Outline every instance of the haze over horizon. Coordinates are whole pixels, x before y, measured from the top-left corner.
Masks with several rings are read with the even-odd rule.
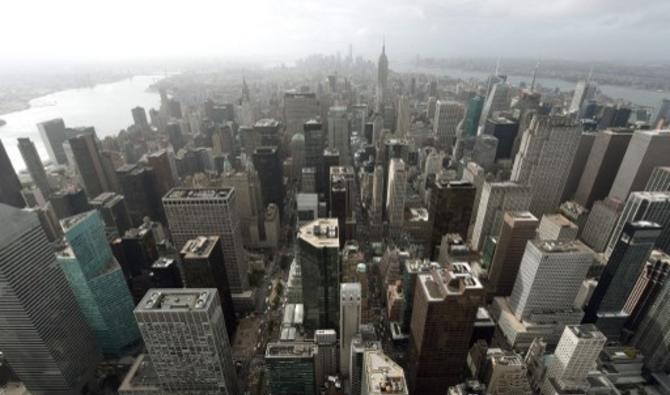
[[[548,2],[525,0],[390,0],[382,4],[372,0],[329,2],[322,0],[252,0],[236,3],[205,0],[192,5],[154,0],[141,1],[121,0],[104,4],[82,0],[53,1],[16,1],[0,6],[5,17],[0,32],[5,39],[3,45],[3,67],[34,66],[35,62],[59,63],[139,61],[165,58],[218,57],[226,59],[290,61],[308,54],[339,51],[345,56],[349,44],[353,44],[354,54],[370,58],[378,54],[382,39],[386,39],[389,55],[396,59],[408,59],[416,55],[464,57],[474,56],[547,58],[572,60],[637,62],[670,60],[669,55],[661,50],[661,44],[670,41],[670,27],[664,20],[670,12],[670,2],[663,0],[641,0],[633,4],[623,0],[559,0]]]

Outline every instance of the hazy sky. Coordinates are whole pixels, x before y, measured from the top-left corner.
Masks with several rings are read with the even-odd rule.
[[[164,57],[199,56],[288,59],[314,52],[332,53],[338,50],[345,54],[348,43],[353,43],[355,53],[369,57],[377,53],[384,34],[390,58],[412,57],[418,53],[425,56],[516,56],[573,59],[668,59],[670,0],[664,0],[288,0],[195,0],[185,1],[163,0],[5,0],[0,5],[3,62],[18,64],[49,60],[72,62]]]

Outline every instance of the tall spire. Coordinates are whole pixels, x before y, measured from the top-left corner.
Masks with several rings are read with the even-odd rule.
[[[249,101],[250,99],[249,89],[248,88],[245,77],[243,76],[242,96],[242,100],[245,101]]]
[[[383,35],[382,50],[382,54],[385,54],[385,35]]]

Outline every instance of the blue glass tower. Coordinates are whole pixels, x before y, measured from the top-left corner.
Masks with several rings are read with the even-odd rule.
[[[478,128],[479,121],[483,107],[484,103],[484,99],[481,95],[476,95],[469,101],[463,125],[464,136],[476,136]]]
[[[94,210],[61,220],[68,246],[57,255],[59,265],[63,270],[84,315],[89,324],[94,331],[99,344],[105,354],[119,355],[123,348],[138,341],[140,334],[133,314],[134,304],[120,266],[114,257],[105,235],[105,226],[98,211]]]

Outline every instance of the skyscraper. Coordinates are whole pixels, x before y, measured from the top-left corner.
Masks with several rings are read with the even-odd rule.
[[[453,146],[456,139],[458,124],[462,121],[464,114],[464,109],[462,104],[454,101],[443,101],[439,100],[436,105],[436,110],[433,122],[433,133],[437,142],[438,146],[449,149]]]
[[[338,219],[340,234],[340,245],[344,246],[345,241],[354,239],[356,227],[355,209],[358,197],[356,194],[355,183],[355,175],[353,167],[349,166],[338,166],[334,167],[330,167],[329,200],[329,216]]]
[[[670,130],[637,130],[633,134],[616,176],[609,194],[610,197],[624,202],[630,193],[636,191],[642,191],[647,183],[654,168],[661,166],[670,166],[670,155],[666,155],[670,150]]]
[[[131,110],[132,116],[134,123],[134,125],[140,128],[147,128],[149,127],[149,123],[147,117],[145,109],[142,107],[138,106],[136,107],[135,107]]]
[[[655,120],[652,126],[659,127],[664,127],[670,124],[670,99],[664,98],[662,101],[658,111],[656,115]]]
[[[97,143],[95,133],[82,133],[67,140],[71,150],[73,158],[80,180],[89,199],[92,199],[104,192],[114,192],[116,183],[112,178],[115,174],[108,174],[103,165],[103,161]]]
[[[146,156],[149,165],[153,170],[156,179],[158,191],[160,196],[164,196],[168,191],[176,185],[176,166],[174,163],[174,155],[166,149],[164,149],[149,154]]]
[[[593,251],[578,241],[565,242],[534,240],[527,242],[526,247],[512,293],[509,299],[509,303],[512,311],[518,320],[524,320],[536,313],[572,308],[573,303],[590,266],[594,259]]]
[[[328,111],[328,147],[332,149],[337,149],[342,156],[342,165],[348,165],[350,154],[349,144],[350,132],[347,108],[343,106],[332,106]]]
[[[430,254],[435,259],[435,251],[439,246],[443,236],[449,233],[459,233],[464,239],[467,238],[468,229],[471,219],[476,192],[476,188],[470,182],[462,181],[449,181],[445,178],[438,175],[435,180],[435,184],[431,190],[430,195],[430,218],[433,222]]]
[[[244,292],[249,289],[246,253],[243,247],[237,204],[237,195],[234,188],[223,187],[221,188],[204,188],[200,189],[176,188],[163,197],[163,204],[175,247],[180,250],[188,240],[195,238],[201,235],[213,235],[220,236],[224,251],[224,261],[232,294]]]
[[[506,211],[527,211],[530,206],[531,197],[530,188],[513,182],[485,182],[482,191],[473,227],[471,242],[472,247],[477,250],[481,249],[489,236],[497,236],[503,223],[503,216]]]
[[[377,65],[378,66],[377,71],[376,99],[376,104],[375,108],[378,113],[382,113],[384,105],[385,105],[389,98],[388,85],[388,59],[385,53],[385,42],[382,47],[382,51],[379,57]]]
[[[221,311],[220,300],[215,289],[150,289],[134,311],[144,342],[163,390],[171,393],[213,395],[234,395],[238,393],[237,379],[224,317]]]
[[[69,245],[57,255],[57,262],[64,273],[85,317],[95,334],[98,343],[105,354],[120,355],[124,349],[139,340],[139,333],[132,314],[134,303],[119,263],[113,255],[104,231],[104,224],[98,211],[90,211],[60,221]]]
[[[578,233],[578,227],[561,214],[546,214],[542,216],[538,229],[537,227],[537,238],[541,240],[566,242],[576,240]]]
[[[51,187],[49,184],[47,176],[42,162],[32,141],[28,138],[18,138],[18,147],[25,164],[34,183],[46,199],[51,195]]]
[[[446,387],[462,381],[470,341],[478,308],[483,301],[484,291],[482,285],[466,263],[455,263],[446,269],[435,269],[429,274],[418,274],[411,323],[408,378],[410,387],[410,393],[426,395],[443,395]]]
[[[311,119],[304,123],[303,127],[303,131],[305,139],[305,167],[312,167],[316,168],[321,166],[324,147],[324,142],[325,138],[321,123],[313,119]]]
[[[488,119],[485,124],[483,134],[492,135],[498,139],[498,143],[496,149],[496,160],[501,159],[508,159],[513,158],[516,153],[514,150],[515,146],[515,142],[519,131],[519,122],[515,120],[500,116],[493,116]]]
[[[57,118],[40,123],[37,125],[43,142],[47,150],[49,157],[54,164],[67,164],[68,161],[63,148],[63,143],[65,143],[68,137],[63,119]]]
[[[14,207],[21,208],[25,207],[26,205],[21,193],[22,187],[11,162],[1,141],[0,142],[0,204],[6,204]]]
[[[338,315],[339,307],[339,243],[337,219],[333,218],[316,220],[301,227],[297,235],[298,243],[298,260],[301,267],[303,300],[305,312],[304,324],[307,330],[312,331],[319,329],[336,329],[339,325]]]
[[[581,136],[581,128],[575,125],[570,118],[561,116],[535,116],[528,129],[524,132],[512,171],[511,180],[530,187],[531,199],[529,211],[538,217],[542,215],[553,211],[561,202],[561,198]]]
[[[185,285],[189,288],[216,288],[220,299],[220,303],[224,316],[228,337],[232,338],[235,332],[237,321],[226,270],[221,242],[218,236],[201,236],[187,242],[184,246],[180,253]]]
[[[670,166],[663,167],[658,167],[654,168],[647,184],[644,190],[647,191],[651,191],[666,192],[670,191]]]
[[[513,211],[504,213],[504,220],[497,243],[489,272],[489,294],[497,296],[510,296],[513,288],[526,247],[527,242],[535,238],[538,224],[537,218],[527,211]]]
[[[35,214],[0,204],[0,221],[4,224],[0,231],[0,289],[4,290],[0,301],[0,347],[7,361],[29,391],[36,395],[69,395],[80,392],[87,382],[94,377],[95,367],[101,358],[93,334],[82,313],[62,271],[56,264],[52,246],[48,241]]]
[[[490,348],[487,354],[487,359],[483,373],[484,379],[487,389],[487,393],[494,395],[531,395],[532,393],[528,379],[528,373],[526,364],[522,356],[512,351],[492,351]]]
[[[388,184],[386,205],[386,209],[389,226],[391,227],[392,232],[399,231],[403,225],[408,174],[403,159],[394,158],[390,160],[388,178]]]
[[[474,95],[468,103],[467,109],[464,120],[463,129],[464,134],[471,137],[476,136],[478,132],[479,121],[484,104],[484,98],[479,95]]]
[[[176,153],[184,147],[186,143],[185,143],[180,124],[178,121],[174,120],[167,123],[165,130],[169,141],[172,146],[174,152]]]
[[[584,323],[594,323],[608,338],[618,339],[628,314],[623,311],[626,302],[651,253],[655,243],[661,232],[662,227],[654,223],[643,221],[626,223],[599,279],[596,287],[585,310]]]
[[[410,129],[411,122],[410,115],[411,117],[409,98],[403,95],[398,98],[398,109],[397,124],[395,132],[396,135],[403,138],[408,136]]]
[[[606,197],[613,183],[633,133],[631,129],[613,129],[599,132],[596,136],[594,141],[574,196],[574,200],[586,208],[590,209],[595,201],[603,199]]]
[[[285,193],[283,175],[283,169],[276,146],[262,146],[255,149],[253,156],[253,161],[254,167],[258,173],[263,201],[263,208],[267,207],[270,203],[275,203],[280,209],[283,209],[283,202]]]
[[[588,390],[590,385],[587,380],[587,375],[594,367],[595,363],[607,340],[603,334],[593,325],[572,325],[566,326],[554,353],[547,362],[547,373],[542,389],[542,395],[548,395],[570,393],[577,393]]]
[[[283,100],[284,104],[283,112],[284,122],[288,135],[291,136],[296,133],[302,128],[304,123],[315,118],[320,115],[319,105],[319,101],[314,93],[300,93],[293,91],[285,92]]]
[[[594,98],[596,91],[597,87],[589,81],[579,81],[576,86],[572,100],[568,110],[570,114],[575,114],[579,117],[581,117],[581,113],[584,103],[593,98]]]
[[[144,216],[156,221],[165,222],[165,216],[161,202],[161,195],[157,178],[153,168],[137,164],[132,165],[128,164],[116,169],[116,175],[118,180],[127,205],[129,214],[135,227],[140,226],[143,222]]]
[[[106,226],[106,233],[109,235],[116,234],[116,236],[123,236],[133,225],[128,210],[124,196],[109,192],[105,192],[94,199],[90,201],[91,206],[99,211]]]
[[[661,225],[664,229],[656,241],[656,246],[664,250],[670,248],[670,215],[670,192],[633,192],[629,196],[615,225],[609,239],[605,253],[606,258],[610,256],[620,238],[624,228],[627,223],[637,221],[650,221]]]
[[[561,195],[561,202],[572,200],[576,191],[587,162],[596,139],[597,133],[592,131],[582,131],[570,168],[566,182]]]
[[[270,393],[278,395],[293,395],[297,394],[312,395],[316,395],[315,374],[315,357],[319,348],[312,342],[278,342],[268,344],[266,349],[265,358],[265,364],[267,368]]]
[[[339,328],[340,336],[340,372],[344,375],[348,375],[349,371],[350,359],[346,356],[349,356],[351,351],[351,343],[355,334],[358,333],[361,322],[361,301],[362,295],[360,283],[340,283],[340,324]]]
[[[493,86],[486,99],[479,120],[479,126],[484,126],[487,120],[493,116],[495,112],[505,110],[509,108],[509,101],[512,88],[509,84],[504,81],[500,81]]]
[[[315,376],[317,388],[322,388],[323,385],[328,376],[336,375],[338,370],[337,361],[338,350],[337,343],[338,342],[337,333],[334,329],[317,329],[314,333],[314,341],[316,345],[317,353],[315,357]]]
[[[362,383],[362,388],[361,395],[383,395],[387,394],[400,395],[409,395],[408,388],[403,368],[390,358],[381,350],[370,350],[364,352]]]

